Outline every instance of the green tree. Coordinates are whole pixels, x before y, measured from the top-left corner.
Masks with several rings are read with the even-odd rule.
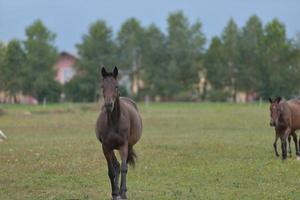
[[[262,83],[261,84],[262,76],[261,72],[262,70],[262,54],[261,49],[262,51],[263,31],[263,27],[261,21],[256,15],[252,15],[248,20],[242,30],[239,49],[240,55],[240,60],[241,62],[239,66],[239,73],[237,77],[237,89],[248,92],[256,92]]]
[[[5,54],[6,48],[3,42],[0,41],[0,91],[4,90],[4,77],[3,69],[4,65],[3,67],[3,62]]]
[[[131,95],[137,95],[133,93],[139,91],[139,82],[141,78],[142,74],[143,57],[142,55],[143,51],[144,37],[144,30],[141,26],[139,21],[134,18],[130,18],[123,23],[117,37],[118,51],[120,66],[121,69],[125,71],[129,75],[131,84],[130,89]],[[136,91],[133,90],[135,85],[138,87]]]
[[[146,86],[145,91],[152,96],[160,95],[161,96],[165,96],[167,93],[167,84],[166,82],[168,74],[167,73],[166,44],[166,36],[162,33],[158,27],[152,24],[145,30],[144,43],[143,59],[144,73],[144,81]]]
[[[82,94],[82,100],[87,101],[95,101],[99,96],[100,89],[99,86],[100,68],[103,66],[109,66],[111,67],[115,65],[115,55],[116,49],[115,44],[112,38],[112,29],[106,25],[105,21],[98,20],[89,27],[88,33],[82,36],[82,42],[76,45],[78,51],[79,59],[76,64],[77,68],[77,76],[75,80],[70,82],[71,86],[66,86],[66,91],[69,95],[71,97],[73,93],[75,99],[79,100],[78,94]],[[76,83],[78,83],[77,89],[71,90],[67,89],[77,87],[73,84],[77,80],[81,81]]]
[[[168,67],[168,81],[169,87],[168,95],[173,96],[178,96],[179,93],[188,93],[192,90],[193,84],[197,83],[199,80],[198,72],[200,64],[199,60],[198,60],[203,52],[203,47],[205,42],[205,38],[201,30],[201,24],[198,20],[193,26],[189,24],[187,17],[184,16],[182,12],[176,12],[170,14],[168,18],[168,38],[167,45]]]
[[[232,98],[235,102],[237,87],[237,78],[239,74],[239,67],[240,63],[239,56],[239,39],[240,32],[234,20],[231,18],[224,29],[223,33],[222,34],[222,40],[224,51],[223,50],[224,56],[224,57],[226,72],[224,75],[226,78],[225,86],[227,86],[232,96]]]
[[[203,62],[204,64],[205,51],[204,46],[206,42],[206,38],[204,34],[201,29],[202,29],[202,25],[201,22],[197,20],[191,27],[191,43],[192,47],[191,48],[191,52],[193,59],[193,64],[195,68],[198,75],[198,81],[199,83],[201,78],[205,78],[205,70]],[[203,87],[203,91],[201,91],[199,87],[196,89],[198,89],[197,94],[199,98],[201,92],[203,92],[201,97],[203,101],[204,100],[206,95],[206,89],[207,83],[205,80]]]
[[[296,35],[296,36],[294,40],[294,44],[295,48],[300,49],[300,33],[299,31]]]
[[[206,72],[206,77],[208,81],[212,88],[211,89],[209,93],[209,96],[210,100],[217,101],[224,101],[227,99],[228,95],[227,91],[225,90],[225,86],[228,85],[228,79],[226,75],[228,73],[227,69],[225,65],[224,50],[222,42],[220,38],[216,36],[212,38],[211,43],[206,53],[205,58],[204,65]]]
[[[61,89],[59,83],[54,80],[55,74],[54,65],[58,57],[57,49],[54,47],[55,34],[48,30],[42,22],[41,20],[37,20],[32,24],[26,28],[26,34],[27,38],[25,42],[24,41],[26,57],[25,68],[24,93],[31,95],[41,102],[45,99],[49,101],[58,101]]]
[[[300,81],[299,77],[300,73],[299,66],[295,63],[296,55],[292,45],[291,41],[286,38],[286,33],[285,26],[277,19],[275,19],[266,25],[264,32],[265,31],[263,42],[263,65],[264,69],[262,71],[263,84],[261,86],[259,91],[262,97],[266,99],[270,96],[281,95],[286,97],[290,97],[298,93]]]
[[[9,95],[13,97],[16,103],[16,97],[17,93],[21,92],[23,88],[24,70],[25,57],[25,53],[21,43],[20,41],[13,39],[15,40],[10,41],[7,47],[2,64],[3,65],[2,70],[1,72],[3,76],[2,78],[4,83],[3,86],[4,91],[10,92],[9,93]]]

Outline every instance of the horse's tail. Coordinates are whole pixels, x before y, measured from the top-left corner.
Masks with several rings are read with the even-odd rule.
[[[135,161],[137,160],[137,156],[132,146],[129,146],[128,148],[128,152],[127,163],[132,166],[134,167],[135,165]]]

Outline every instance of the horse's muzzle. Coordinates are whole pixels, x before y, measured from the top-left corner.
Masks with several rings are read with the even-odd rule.
[[[105,104],[105,108],[109,111],[112,112],[113,110],[113,102],[109,102]]]

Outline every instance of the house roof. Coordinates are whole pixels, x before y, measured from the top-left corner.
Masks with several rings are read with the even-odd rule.
[[[74,55],[65,51],[62,51],[60,54],[61,58],[62,57],[66,56],[64,57],[70,57],[74,59],[78,58]]]

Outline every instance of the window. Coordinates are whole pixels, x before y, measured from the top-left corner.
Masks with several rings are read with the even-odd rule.
[[[66,68],[63,70],[63,82],[65,83],[69,81],[70,79],[71,81],[71,79],[74,75],[75,74],[74,70],[70,67]]]

